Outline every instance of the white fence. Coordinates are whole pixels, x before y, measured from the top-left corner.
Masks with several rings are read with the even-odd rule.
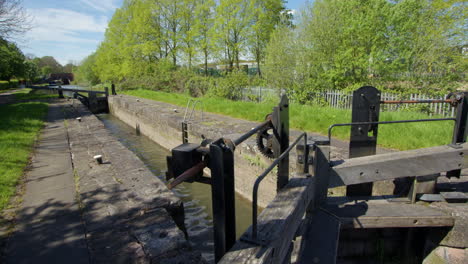
[[[430,115],[440,115],[452,117],[455,116],[455,109],[450,104],[446,103],[429,103],[425,104],[381,104],[381,111],[398,111],[405,110],[409,108],[416,108],[420,111],[426,112]],[[351,109],[352,105],[352,93],[348,93],[341,91],[334,91],[330,90],[325,92],[317,93],[313,96],[318,96],[324,100],[329,106],[336,108],[347,109]],[[381,100],[441,100],[446,99],[442,96],[433,96],[431,97],[426,95],[420,94],[411,94],[403,96],[399,94],[385,93],[381,93]]]
[[[427,113],[431,116],[434,115],[441,115],[451,117],[455,117],[455,109],[447,103],[434,103],[430,104],[381,104],[381,111],[398,111],[412,109]],[[334,108],[347,109],[351,109],[352,105],[352,92],[348,92],[328,90],[329,91],[310,93],[308,100],[313,102],[324,103]],[[262,87],[249,87],[242,90],[242,98],[246,101],[262,101],[269,96],[278,96],[278,90]],[[414,94],[404,95],[389,93],[381,93],[381,100],[439,100],[446,99],[442,96],[438,97],[431,97],[421,94]]]

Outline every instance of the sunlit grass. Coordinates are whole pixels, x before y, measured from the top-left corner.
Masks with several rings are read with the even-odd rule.
[[[378,144],[383,147],[405,150],[428,147],[446,144],[450,143],[453,126],[453,121],[444,121],[442,122],[379,125],[379,131]],[[292,103],[291,106],[290,116],[291,128],[307,131],[316,132],[327,136],[328,127],[335,123],[346,123],[351,122],[351,111],[347,110],[316,106],[302,105]],[[253,102],[232,101],[220,98],[199,98],[203,103],[205,111],[253,121],[260,121],[264,120],[266,114],[271,112],[273,107],[278,103],[268,102],[259,103]],[[129,90],[121,93],[173,104],[185,107],[190,97],[184,94],[170,93],[146,90]],[[412,112],[383,112],[380,116],[380,121],[404,120],[428,118],[427,114]],[[333,130],[333,137],[348,140],[350,132],[350,127],[338,127]]]
[[[30,103],[21,103],[6,105],[0,105],[0,211],[7,205],[10,198],[14,193],[19,179],[23,173],[26,166],[36,138],[43,125],[43,120],[47,112],[47,103],[32,102]]]
[[[56,94],[47,92],[47,91],[36,90],[29,88],[24,88],[14,93],[15,97],[15,100],[19,101],[34,100],[45,99],[56,98],[59,96]]]

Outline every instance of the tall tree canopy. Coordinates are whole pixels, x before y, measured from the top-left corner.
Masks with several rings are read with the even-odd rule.
[[[467,67],[467,58],[463,51],[468,43],[466,31],[468,18],[466,2],[458,0],[347,0],[315,0],[300,16],[298,25],[294,30],[295,34],[284,33],[285,39],[278,37],[276,41],[271,41],[267,53],[267,68],[274,69],[280,66],[284,68],[290,67],[293,74],[284,77],[290,80],[290,88],[298,88],[302,92],[309,90],[353,87],[365,84],[379,84],[398,81],[411,81],[413,85],[447,81],[463,80]],[[273,86],[279,77],[272,72],[269,79]],[[295,60],[291,61],[292,56],[287,59],[288,50],[293,50]]]
[[[13,43],[0,38],[0,80],[9,80],[14,77],[23,77],[25,70],[24,63],[25,57],[21,51],[17,46],[17,45]]]
[[[311,90],[352,88],[362,84],[379,85],[389,87],[405,83],[424,88],[435,83],[462,82],[467,70],[467,32],[468,10],[466,0],[317,0],[307,4],[295,21],[285,6],[285,1],[281,0],[125,0],[121,8],[117,9],[109,24],[104,40],[96,51],[92,69],[100,81],[122,81],[157,78],[162,78],[165,83],[170,83],[176,70],[182,68],[194,69],[196,65],[207,75],[209,63],[223,64],[228,71],[239,69],[242,60],[255,61],[259,73],[272,87],[290,90],[293,95],[305,98]]]
[[[224,60],[232,67],[239,67],[239,61],[243,58],[254,58],[259,66],[264,61],[266,44],[284,9],[284,4],[282,0],[258,0],[254,1],[240,0],[224,0],[220,1],[208,0],[125,0],[122,7],[117,9],[110,22],[103,41],[96,52],[96,73],[102,81],[120,81],[143,76],[153,76],[168,68],[169,61],[173,68],[182,67],[192,68],[201,61],[204,65],[205,75],[208,71],[208,60]]]

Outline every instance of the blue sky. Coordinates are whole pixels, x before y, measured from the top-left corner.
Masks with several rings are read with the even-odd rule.
[[[122,5],[123,0],[23,0],[23,5],[32,19],[33,23],[33,27],[18,43],[25,54],[29,53],[39,57],[46,56],[54,56],[60,63],[64,65],[69,62],[78,63],[85,57],[95,51],[99,43],[103,40],[106,27],[116,8]],[[287,4],[288,9],[297,10],[301,8],[307,0],[289,0]]]

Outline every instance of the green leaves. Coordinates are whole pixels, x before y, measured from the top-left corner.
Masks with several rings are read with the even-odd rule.
[[[287,87],[293,95],[302,94],[300,100],[307,98],[306,90],[343,89],[360,84],[387,86],[394,86],[395,82],[405,82],[408,86],[424,88],[432,84],[443,83],[447,81],[462,81],[467,67],[466,55],[462,55],[462,49],[466,44],[467,39],[466,30],[467,8],[463,1],[427,0],[401,0],[397,1],[377,0],[317,0],[300,15],[298,26],[292,34],[283,29],[274,33],[266,52],[266,63],[267,79],[273,87]]]
[[[24,60],[25,62],[25,57],[21,51],[15,43],[7,41],[1,38],[0,39],[0,80],[5,80],[9,81],[13,77],[23,77],[25,71]]]

